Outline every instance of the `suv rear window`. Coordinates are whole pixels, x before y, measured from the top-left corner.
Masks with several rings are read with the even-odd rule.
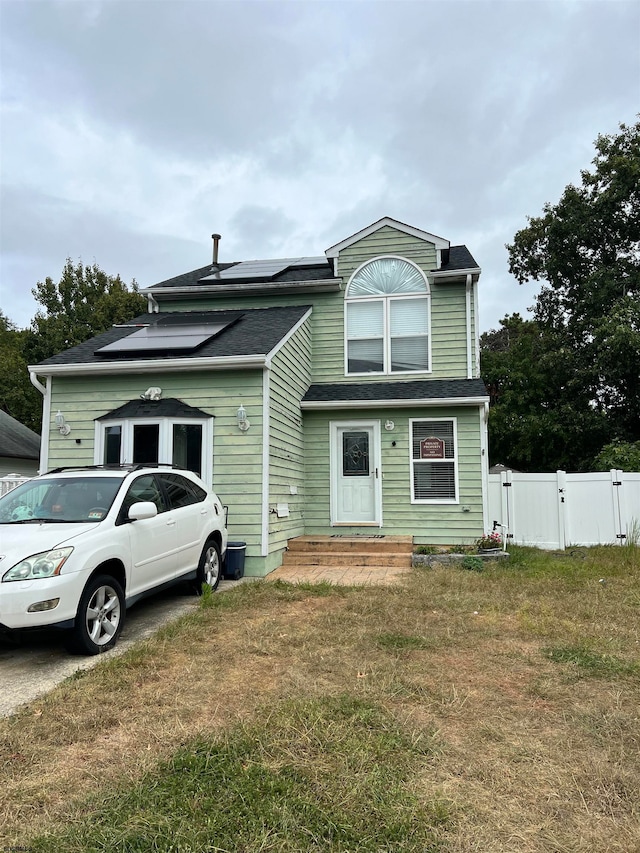
[[[178,474],[168,473],[163,473],[158,476],[163,483],[167,494],[171,508],[175,509],[201,502],[206,498],[206,491],[187,478]]]

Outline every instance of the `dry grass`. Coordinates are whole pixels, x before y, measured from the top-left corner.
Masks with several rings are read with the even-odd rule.
[[[277,583],[246,585],[212,599],[212,606],[186,618],[120,658],[105,661],[0,724],[0,839],[7,845],[29,845],[37,835],[90,818],[97,806],[88,799],[125,789],[198,737],[211,739],[250,721],[258,724],[285,700],[348,696],[380,706],[411,735],[427,735],[435,748],[413,771],[412,790],[423,802],[446,801],[451,818],[435,829],[440,849],[449,853],[547,853],[553,851],[630,853],[640,849],[640,548],[598,548],[558,557],[517,550],[511,565],[478,573],[449,568],[415,570],[401,586],[386,588],[297,588]]]

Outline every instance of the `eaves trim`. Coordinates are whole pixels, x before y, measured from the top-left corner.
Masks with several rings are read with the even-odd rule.
[[[481,268],[477,267],[469,268],[451,270],[433,270],[429,271],[428,276],[433,279],[438,278],[462,277],[470,274],[479,276],[481,273]]]
[[[450,241],[408,225],[392,218],[388,217],[384,217],[340,242],[328,248],[325,252],[326,258],[334,258],[338,256],[339,252],[362,239],[374,233],[384,227],[389,226],[404,233],[434,244],[437,249],[446,249],[450,248]]]
[[[342,279],[324,279],[305,281],[271,282],[232,284],[223,284],[175,287],[159,288],[150,287],[141,292],[145,295],[152,295],[156,298],[169,298],[176,295],[199,297],[206,295],[224,294],[237,296],[246,293],[276,292],[281,293],[332,292],[340,291],[342,286]]]
[[[118,374],[122,373],[183,372],[199,370],[251,369],[252,368],[261,369],[267,364],[267,355],[258,355],[192,358],[137,361],[111,361],[103,363],[89,363],[38,365],[28,365],[28,370],[39,376],[70,375]]]
[[[302,409],[313,410],[326,410],[352,408],[405,408],[419,406],[482,406],[490,401],[488,396],[480,397],[421,398],[386,400],[354,400],[332,401],[301,401],[300,405]]]

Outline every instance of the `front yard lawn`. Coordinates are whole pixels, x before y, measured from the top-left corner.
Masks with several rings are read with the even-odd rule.
[[[275,851],[402,851],[456,853],[544,853],[566,851],[628,853],[640,846],[640,547],[580,548],[559,555],[514,548],[510,562],[488,565],[481,573],[458,567],[416,568],[400,586],[355,588],[253,582],[204,599],[200,609],[119,658],[106,659],[0,724],[0,838],[5,846],[37,851],[173,851],[183,853]]]

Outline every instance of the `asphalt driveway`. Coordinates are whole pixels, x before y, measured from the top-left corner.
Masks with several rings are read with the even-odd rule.
[[[102,655],[83,657],[68,654],[64,644],[62,634],[54,629],[22,634],[18,639],[0,635],[0,716],[7,716],[15,712],[22,705],[30,702],[46,693],[58,684],[78,671],[92,668],[102,659]],[[198,606],[198,597],[175,588],[140,601],[128,612],[124,628],[115,649],[106,654],[112,656],[121,654],[138,641],[148,638],[163,625],[191,611]],[[221,581],[216,594],[220,594],[243,581]]]

